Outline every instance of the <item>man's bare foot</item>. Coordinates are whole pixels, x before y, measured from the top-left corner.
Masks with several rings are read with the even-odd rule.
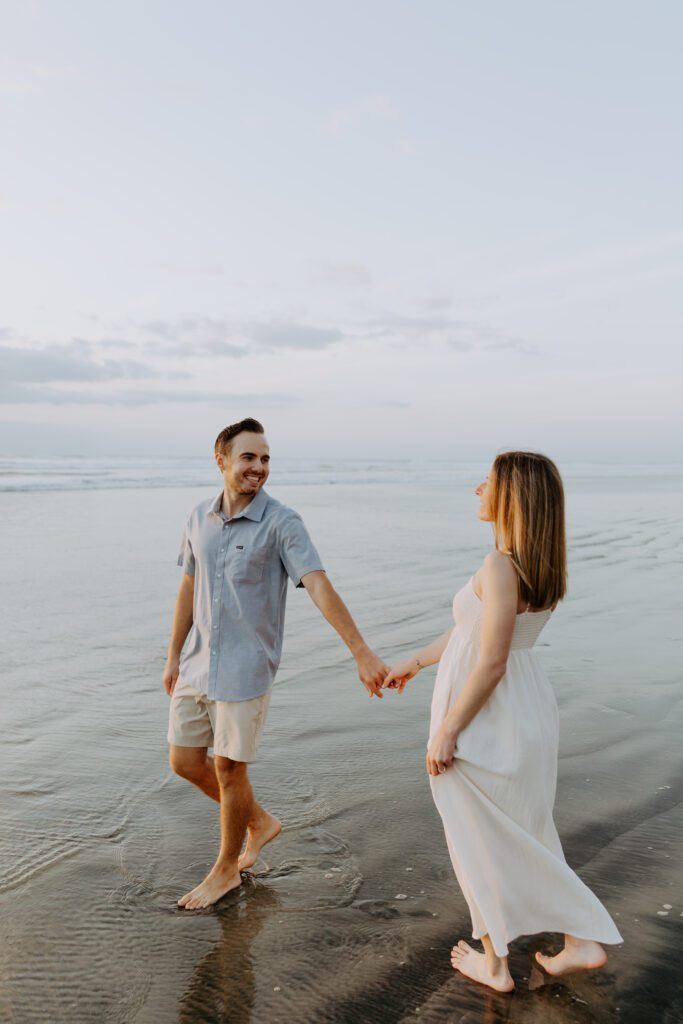
[[[487,963],[485,954],[475,951],[462,939],[451,951],[451,963],[454,969],[473,980],[500,992],[511,992],[514,988],[514,982],[504,961],[500,961],[500,966],[496,971],[492,971]]]
[[[228,892],[241,886],[241,878],[239,870],[218,868],[214,866],[207,876],[200,884],[177,901],[179,907],[189,910],[205,908],[215,903]]]
[[[256,862],[262,848],[280,834],[282,826],[279,820],[265,811],[263,818],[259,820],[258,825],[253,829],[248,829],[247,836],[247,842],[245,850],[238,860],[238,869],[241,871],[251,869]]]
[[[548,956],[538,952],[535,955],[536,962],[550,975],[559,976],[581,970],[597,969],[603,966],[607,960],[607,956],[603,948],[596,941],[574,939],[567,936],[565,948],[558,954],[554,956]]]

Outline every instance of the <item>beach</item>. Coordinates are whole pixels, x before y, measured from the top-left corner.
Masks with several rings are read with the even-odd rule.
[[[449,948],[469,931],[469,913],[455,881],[423,764],[435,668],[422,672],[403,693],[370,700],[355,675],[353,660],[302,590],[289,590],[284,652],[258,760],[250,774],[259,800],[282,820],[285,829],[238,891],[205,912],[181,912],[174,902],[207,873],[219,846],[216,806],[168,769],[166,734],[168,701],[160,682],[179,572],[175,564],[184,520],[191,507],[221,489],[209,461],[6,460],[0,464],[0,501],[4,541],[1,813],[0,826],[0,1018],[14,1024],[114,1022],[120,1024],[433,1022],[674,1023],[683,1020],[679,967],[683,950],[681,718],[683,523],[683,466],[562,466],[567,492],[570,592],[542,634],[537,650],[557,696],[562,720],[556,820],[568,862],[607,905],[624,939],[601,972],[552,980],[533,965],[534,950],[557,950],[560,936],[525,937],[513,944],[509,965],[518,985],[514,996],[496,996],[452,973]],[[335,584],[369,643],[391,664],[439,634],[451,624],[451,600],[491,547],[491,527],[478,521],[473,490],[487,466],[406,462],[276,461],[266,490],[301,513]]]

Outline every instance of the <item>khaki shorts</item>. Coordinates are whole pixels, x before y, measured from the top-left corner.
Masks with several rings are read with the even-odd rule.
[[[271,691],[251,700],[235,701],[222,701],[210,700],[186,684],[181,677],[177,680],[171,698],[169,714],[168,744],[184,747],[213,747],[214,754],[242,762],[250,762],[255,760],[271,697]]]

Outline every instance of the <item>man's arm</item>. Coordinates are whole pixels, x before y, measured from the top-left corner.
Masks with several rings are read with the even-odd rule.
[[[348,609],[330,582],[324,571],[313,571],[305,575],[301,580],[309,595],[324,617],[337,632],[356,660],[359,678],[371,696],[382,697],[382,683],[388,671],[388,667],[384,663],[368,646],[359,631]]]
[[[165,689],[168,695],[172,695],[179,673],[180,654],[193,622],[194,576],[183,575],[179,588],[176,600],[173,618],[170,643],[169,643],[167,659],[162,678]]]

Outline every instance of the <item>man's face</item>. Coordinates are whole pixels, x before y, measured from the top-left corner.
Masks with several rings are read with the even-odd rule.
[[[215,458],[228,490],[234,494],[255,496],[264,485],[269,475],[270,454],[267,440],[263,434],[244,432],[236,436],[232,441],[230,451],[224,455],[217,453]]]

